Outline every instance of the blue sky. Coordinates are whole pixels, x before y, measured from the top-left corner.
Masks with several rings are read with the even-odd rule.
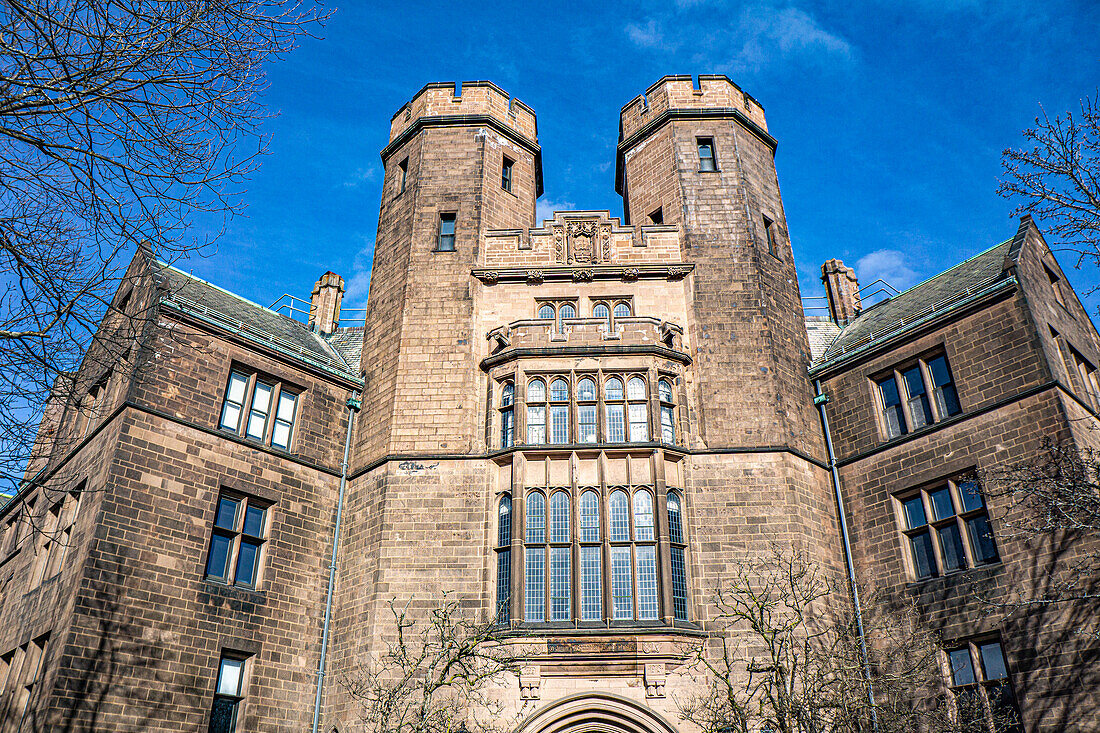
[[[365,305],[382,178],[379,150],[386,144],[390,116],[426,82],[489,79],[537,110],[546,188],[538,209],[609,209],[614,217],[623,212],[612,182],[619,108],[664,74],[725,73],[764,105],[770,131],[779,141],[777,168],[804,296],[820,294],[819,266],[833,256],[855,266],[863,284],[880,277],[903,289],[1013,235],[1017,225],[1010,203],[995,195],[1003,147],[1021,145],[1020,133],[1043,108],[1053,113],[1073,108],[1100,83],[1100,3],[1092,1],[856,0],[809,2],[721,2],[679,0],[617,4],[351,3],[337,8],[322,30],[271,68],[265,104],[279,115],[264,126],[271,139],[261,170],[247,182],[246,214],[230,221],[214,255],[181,264],[196,274],[265,305],[285,292],[307,298],[315,278],[330,268],[348,280],[348,307]],[[1078,270],[1063,256],[1069,279],[1081,292],[1100,283],[1096,270]],[[1100,306],[1099,295],[1086,298],[1091,313]]]

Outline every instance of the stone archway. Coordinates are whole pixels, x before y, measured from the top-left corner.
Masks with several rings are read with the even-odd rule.
[[[592,693],[571,696],[563,698],[540,710],[518,727],[513,733],[677,733],[676,729],[655,712],[636,702],[620,696],[603,693]]]

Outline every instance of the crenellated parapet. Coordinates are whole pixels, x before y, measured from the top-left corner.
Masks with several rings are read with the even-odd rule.
[[[390,142],[394,140],[421,118],[471,117],[484,116],[495,120],[533,143],[537,142],[537,124],[535,111],[519,100],[510,97],[508,93],[490,81],[463,81],[459,90],[454,82],[436,82],[427,84],[393,115],[391,121]]]
[[[741,89],[725,75],[699,75],[697,85],[691,75],[669,75],[661,78],[647,89],[644,95],[638,95],[622,108],[620,118],[620,139],[625,140],[663,113],[674,110],[735,110],[766,132],[767,128],[763,107],[752,97]]]

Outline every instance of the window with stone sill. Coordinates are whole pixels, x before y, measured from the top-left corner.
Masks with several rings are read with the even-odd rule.
[[[893,369],[874,379],[876,398],[882,418],[882,428],[886,439],[893,439],[909,432],[960,413],[961,409],[956,387],[944,353],[940,352],[916,360]]]
[[[206,578],[231,585],[252,589],[259,587],[262,576],[262,570],[269,527],[271,503],[241,494],[225,492],[218,496],[205,573]]]
[[[301,392],[278,381],[234,367],[230,374],[223,401],[219,426],[223,430],[284,450],[290,450]]]
[[[31,578],[33,588],[60,573],[63,568],[71,546],[74,526],[79,513],[85,483],[81,482],[74,490],[65,493],[63,497],[52,505],[40,520],[40,530],[35,550],[35,558]]]
[[[595,487],[532,489],[525,492],[525,526],[519,527],[513,520],[512,496],[506,495],[499,500],[497,544],[497,620],[502,624],[512,620],[511,548],[514,542],[523,544],[523,574],[521,579],[522,619],[525,623],[657,621],[668,616],[680,621],[688,621],[686,565],[686,544],[680,491],[673,489],[659,497],[652,486],[616,486],[605,490]],[[659,537],[656,519],[658,511],[666,511],[669,537]],[[669,555],[670,577],[662,576],[660,558]],[[662,589],[667,588],[672,607],[666,608]]]
[[[581,374],[541,375],[530,378],[526,384],[524,437],[526,445],[563,445],[581,443],[631,443],[648,442],[654,439],[670,444],[676,444],[676,408],[671,378],[663,376],[658,380],[658,424],[650,426],[650,388],[647,376],[641,374],[619,373],[615,374]],[[500,448],[512,447],[514,435],[514,385],[508,380],[499,384],[499,402]]]
[[[949,682],[955,705],[955,711],[960,728],[967,733],[1024,733],[1020,712],[1000,640],[996,638],[963,641],[945,650]]]
[[[913,580],[922,580],[998,562],[999,556],[985,502],[978,483],[968,480],[949,480],[895,496],[895,503],[905,549],[908,555]]]
[[[559,333],[564,332],[566,320],[577,318],[577,302],[575,298],[571,299],[549,301],[539,300],[536,305],[537,309],[536,314],[538,319],[550,321],[554,323],[556,329]]]
[[[45,657],[49,634],[45,634],[19,646],[0,657],[0,731],[6,733],[24,730],[30,715],[30,709],[36,698],[40,681],[44,675]]]
[[[245,699],[246,683],[246,676],[250,662],[248,655],[226,650],[220,658],[216,676],[214,697],[210,716],[209,733],[234,733],[239,730],[241,708]]]

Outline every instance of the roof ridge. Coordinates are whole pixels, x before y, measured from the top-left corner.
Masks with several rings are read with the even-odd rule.
[[[294,323],[303,328],[308,328],[299,321],[262,305],[209,281],[182,270],[174,265],[155,259],[156,263],[172,270],[190,279],[221,292],[249,305]]]

